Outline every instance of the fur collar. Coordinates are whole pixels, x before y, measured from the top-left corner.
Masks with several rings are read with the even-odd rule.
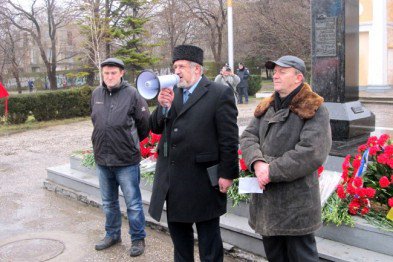
[[[293,98],[289,106],[289,110],[296,114],[303,119],[311,119],[315,114],[315,113],[324,101],[322,97],[312,91],[311,87],[306,83],[304,83],[301,89],[297,95]],[[255,110],[254,116],[258,118],[262,116],[274,102],[274,93],[271,97],[265,98],[261,101]]]

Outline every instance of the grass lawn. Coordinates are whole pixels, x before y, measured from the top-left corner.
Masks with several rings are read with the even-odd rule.
[[[24,131],[37,129],[58,125],[72,123],[80,121],[90,120],[90,117],[82,117],[74,118],[59,120],[45,121],[39,122],[35,121],[34,117],[30,116],[26,122],[22,124],[14,125],[4,124],[0,124],[0,136],[4,136],[9,135],[20,132],[24,132]]]
[[[36,121],[33,116],[29,116],[26,122],[22,124],[14,125],[8,124],[4,124],[4,118],[3,120],[0,116],[0,136],[5,136],[20,132],[25,132],[23,131],[38,129],[47,127],[52,126],[72,123],[82,121],[90,120],[90,116],[73,118],[60,120],[43,121],[39,122]],[[155,108],[156,107],[149,107],[150,112],[152,112]]]

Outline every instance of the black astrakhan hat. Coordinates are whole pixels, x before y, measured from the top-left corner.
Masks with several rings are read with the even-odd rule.
[[[196,46],[190,45],[179,45],[174,48],[173,53],[172,63],[173,63],[178,60],[186,60],[198,63],[198,64],[203,65],[203,50],[200,48]]]

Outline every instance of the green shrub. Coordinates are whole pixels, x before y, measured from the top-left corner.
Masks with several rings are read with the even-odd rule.
[[[11,124],[20,124],[25,122],[30,114],[32,114],[36,121],[43,121],[88,116],[90,113],[90,99],[93,88],[86,86],[82,87],[63,90],[48,91],[25,94],[11,95],[9,98],[9,106],[7,122]],[[4,103],[0,103],[0,114],[4,116]]]
[[[20,124],[24,123],[27,119],[29,115],[31,107],[31,102],[32,102],[29,95],[28,94],[24,94],[22,95],[11,95],[8,99],[8,115],[7,122],[11,124]],[[2,115],[4,115],[4,107],[2,110]],[[2,103],[3,107],[4,103]]]
[[[250,96],[252,96],[256,94],[261,88],[262,78],[260,75],[250,75],[249,80],[248,78],[249,88],[249,92],[248,92]]]

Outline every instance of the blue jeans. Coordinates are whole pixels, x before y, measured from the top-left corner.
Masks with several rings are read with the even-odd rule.
[[[121,227],[122,219],[119,202],[119,184],[123,194],[127,209],[127,215],[129,223],[129,232],[132,241],[146,238],[145,225],[145,218],[143,210],[141,194],[139,186],[140,180],[140,170],[139,165],[133,165],[121,167],[110,167],[97,165],[100,189],[103,205],[103,210],[106,216],[105,228],[106,232],[106,236],[118,239],[121,235]]]

